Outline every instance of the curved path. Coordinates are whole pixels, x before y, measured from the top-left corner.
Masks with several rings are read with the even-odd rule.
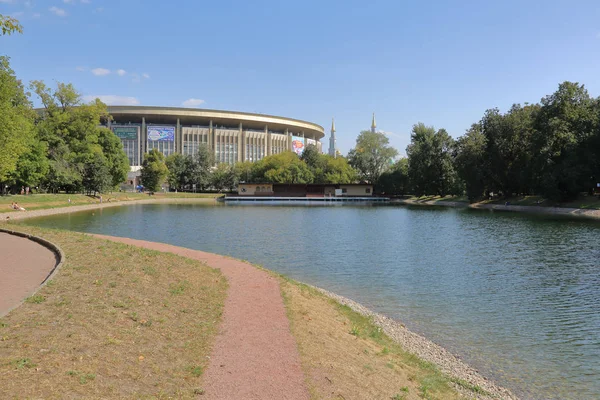
[[[201,398],[212,399],[309,399],[309,394],[305,385],[296,343],[291,333],[277,279],[247,263],[210,253],[159,243],[100,235],[94,236],[122,243],[175,254],[205,262],[211,267],[220,269],[229,282],[228,294],[224,307],[223,321],[213,349],[208,367],[204,374],[204,383],[205,395]]]
[[[24,299],[33,294],[36,290],[48,276],[57,264],[57,259],[55,253],[35,241],[22,237],[0,232],[0,318],[21,303]]]

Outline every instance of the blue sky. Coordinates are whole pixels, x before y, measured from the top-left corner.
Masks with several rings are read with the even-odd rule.
[[[457,138],[489,108],[508,109],[512,103],[536,102],[556,89],[558,83],[567,80],[583,82],[594,97],[600,95],[600,3],[596,1],[352,1],[247,1],[63,0],[0,0],[0,14],[13,15],[22,21],[24,34],[0,38],[0,54],[10,55],[13,68],[24,81],[40,79],[51,85],[57,81],[73,83],[84,96],[102,96],[108,103],[196,107],[233,110],[279,115],[316,122],[326,128],[325,149],[332,117],[336,118],[338,147],[344,154],[354,145],[357,134],[370,126],[371,112],[375,112],[379,129],[388,133],[392,145],[404,154],[413,124],[420,122],[446,129]]]

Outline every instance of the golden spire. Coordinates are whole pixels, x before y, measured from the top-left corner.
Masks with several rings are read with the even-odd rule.
[[[336,131],[335,126],[334,118],[332,118],[332,123],[331,132],[335,132]]]
[[[376,128],[375,112],[374,114],[373,112],[372,123],[371,128],[372,132],[375,132]]]

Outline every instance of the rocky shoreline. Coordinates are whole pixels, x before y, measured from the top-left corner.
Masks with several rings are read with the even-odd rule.
[[[384,333],[403,347],[408,352],[414,354],[422,359],[438,366],[441,371],[452,378],[464,381],[471,385],[479,387],[488,393],[475,393],[455,383],[455,388],[469,398],[475,398],[485,400],[497,399],[518,400],[519,398],[507,389],[497,385],[480,374],[473,368],[462,361],[449,351],[424,337],[407,329],[403,324],[384,315],[375,312],[352,300],[318,287],[311,286],[325,295],[361,314],[372,318],[374,323],[382,329]]]

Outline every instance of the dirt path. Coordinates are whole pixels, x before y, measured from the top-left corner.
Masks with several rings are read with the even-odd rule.
[[[35,292],[35,291],[50,273],[57,263],[56,256],[52,251],[38,243],[28,239],[6,233],[0,231],[0,317],[4,315],[17,306],[26,298]]]
[[[291,333],[277,280],[266,273],[246,263],[214,254],[165,244],[100,235],[93,235],[98,237],[155,250],[173,253],[205,262],[210,266],[221,270],[228,280],[229,284],[228,296],[224,308],[223,322],[215,343],[208,368],[204,374],[204,388],[206,392],[201,398],[208,399],[308,399],[309,395],[305,385],[296,343]]]

